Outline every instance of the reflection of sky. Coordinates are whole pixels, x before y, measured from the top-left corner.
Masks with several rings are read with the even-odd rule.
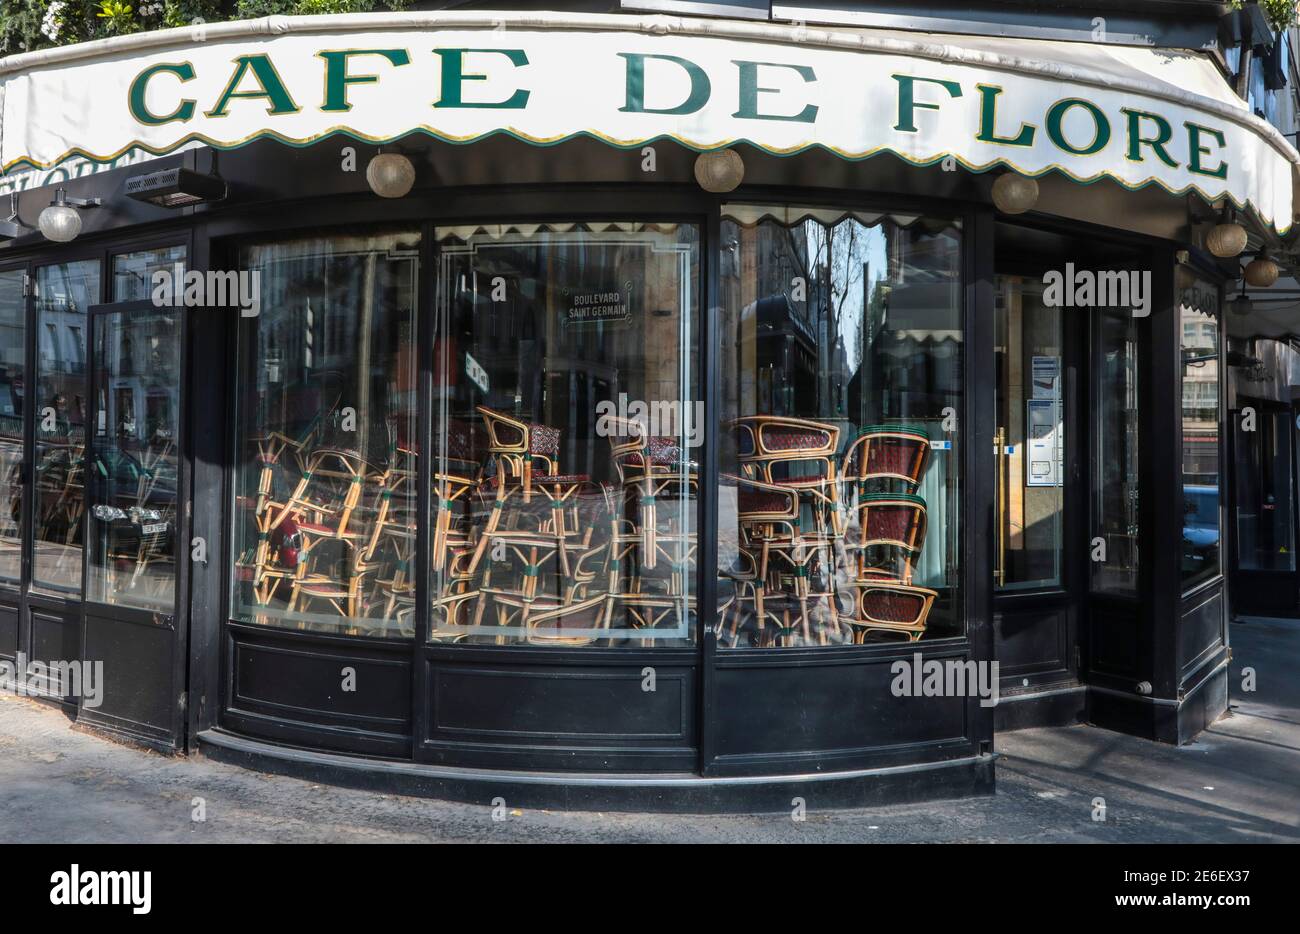
[[[863,361],[863,345],[872,337],[864,331],[867,297],[886,271],[886,239],[880,226],[868,227],[855,220],[844,220],[831,229],[812,219],[803,222],[810,255],[823,264],[829,252],[832,289],[832,307],[835,313],[838,342],[846,349],[844,363],[847,376],[855,373]],[[871,276],[871,288],[863,288],[864,273]]]

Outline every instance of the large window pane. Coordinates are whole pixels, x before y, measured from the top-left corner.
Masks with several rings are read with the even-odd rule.
[[[88,308],[101,300],[100,262],[90,260],[39,267],[37,271],[36,328],[37,356],[36,419],[36,475],[33,585],[38,589],[65,592],[80,592],[85,504],[85,450],[88,401],[86,379]]]
[[[1093,451],[1092,492],[1093,541],[1090,545],[1091,585],[1093,592],[1136,596],[1138,585],[1139,502],[1138,341],[1137,323],[1128,309],[1094,311],[1093,358],[1093,379],[1095,390],[1092,418]],[[1102,539],[1100,551],[1096,538]]]
[[[411,636],[413,619],[400,605],[408,587],[415,526],[416,313],[419,236],[413,232],[368,236],[334,236],[252,246],[243,249],[242,268],[260,277],[261,314],[244,320],[239,362],[238,465],[234,618],[246,622],[341,634],[393,637]]]
[[[21,545],[23,430],[25,387],[26,320],[22,270],[0,271],[0,581],[16,583],[21,576]]]
[[[114,256],[112,262],[112,285],[111,300],[118,302],[150,299],[153,293],[153,274],[158,271],[172,272],[178,265],[183,266],[186,259],[186,248],[180,244],[166,247],[139,251]]]
[[[1220,500],[1219,435],[1220,414],[1219,291],[1217,285],[1203,280],[1195,280],[1180,295],[1181,353],[1182,483],[1184,506],[1181,572],[1184,588],[1220,574]]]
[[[1061,310],[1044,305],[1042,281],[1002,276],[998,283],[995,348],[996,352],[996,431],[994,440],[997,469],[997,491],[995,583],[1001,590],[1058,587],[1060,583],[1063,525],[1063,474],[1065,443]]]
[[[110,313],[96,316],[94,356],[96,396],[92,454],[90,535],[91,547],[87,595],[92,600],[170,614],[174,610],[177,543],[178,459],[182,352],[180,312],[170,308],[142,313]]]
[[[826,645],[883,640],[912,640],[960,633],[959,500],[961,488],[958,420],[962,407],[962,345],[960,231],[951,220],[782,206],[729,205],[724,208],[720,262],[722,293],[722,443],[719,512],[719,638],[724,647]]]
[[[680,646],[693,642],[697,472],[695,449],[701,440],[694,332],[699,278],[698,232],[693,226],[618,223],[439,228],[439,304],[435,354],[432,639],[447,642],[581,646]]]

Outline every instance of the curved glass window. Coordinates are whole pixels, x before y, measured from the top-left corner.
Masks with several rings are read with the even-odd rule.
[[[324,237],[245,247],[240,269],[259,278],[260,314],[244,319],[239,358],[234,620],[328,633],[398,638],[413,635],[411,614],[401,612],[415,536],[416,313],[419,235],[415,233]]]
[[[962,407],[961,234],[955,221],[914,216],[784,206],[729,205],[724,208],[720,262],[722,297],[722,378],[719,501],[719,642],[726,647],[826,646],[960,634],[959,516],[961,480],[958,420]]]
[[[603,223],[547,225],[497,225],[439,229],[438,323],[434,349],[432,596],[430,638],[438,642],[580,647],[684,645],[694,642],[697,476],[696,452],[703,427],[696,375],[695,326],[699,276],[698,229],[680,224]]]

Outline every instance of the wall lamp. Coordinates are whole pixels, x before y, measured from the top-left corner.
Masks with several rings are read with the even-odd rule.
[[[81,199],[69,198],[64,188],[59,188],[49,206],[44,209],[38,219],[39,228],[46,238],[54,242],[71,242],[81,233],[82,221],[78,208],[89,208],[101,206],[102,202],[100,198]]]

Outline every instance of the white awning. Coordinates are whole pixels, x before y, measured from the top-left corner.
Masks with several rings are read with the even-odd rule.
[[[0,60],[0,170],[48,169],[71,158],[106,164],[134,150],[161,155],[196,141],[227,150],[264,137],[300,147],[335,133],[378,144],[417,132],[460,144],[503,133],[542,146],[586,135],[626,149],[669,138],[701,151],[742,143],[782,156],[820,147],[852,161],[887,152],[921,166],[946,160],[977,172],[1004,165],[1033,176],[1056,172],[1083,184],[1106,176],[1130,188],[1152,185],[1249,206],[1281,232],[1291,226],[1294,147],[1234,96],[1210,59],[1198,53],[1089,44],[784,26],[762,23],[649,16],[474,11],[280,17],[143,33]]]

